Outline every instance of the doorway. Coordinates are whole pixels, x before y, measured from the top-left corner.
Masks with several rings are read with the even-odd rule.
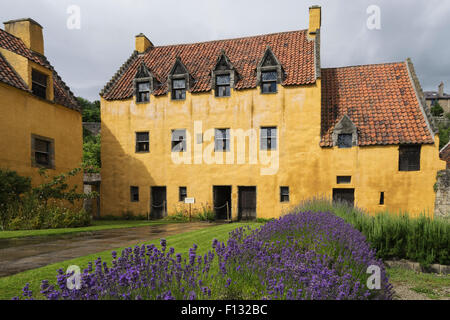
[[[232,214],[231,200],[232,186],[213,186],[213,197],[214,209],[216,220],[231,220]]]
[[[165,185],[164,187],[151,187],[151,195],[150,206],[151,204],[150,213],[151,219],[159,219],[163,218],[167,216],[167,193]]]
[[[238,220],[252,220],[256,219],[257,214],[256,213],[256,186],[239,186],[238,199],[239,206],[238,211]]]
[[[353,189],[334,188],[336,189],[333,189],[333,202],[337,202],[344,203],[352,207],[354,206],[354,189]]]

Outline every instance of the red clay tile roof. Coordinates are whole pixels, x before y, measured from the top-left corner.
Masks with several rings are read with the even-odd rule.
[[[413,84],[409,76],[407,65],[404,61],[400,63],[393,63],[335,68],[321,69],[322,83],[321,136],[320,145],[324,147],[332,147],[332,140],[331,135],[336,124],[346,113],[358,129],[358,145],[363,146],[381,144],[434,144],[434,138],[428,128],[426,118],[422,112],[420,103],[417,98]]]
[[[449,141],[440,151],[440,159],[441,159],[447,162],[447,168],[449,168],[450,170],[450,143]]]
[[[222,50],[224,50],[231,63],[236,69],[240,77],[235,86],[235,90],[255,88],[257,83],[256,74],[256,68],[262,57],[268,45],[272,50],[280,62],[285,73],[283,85],[302,85],[316,83],[315,40],[307,40],[307,30],[286,32],[234,39],[212,41],[208,42],[154,47],[142,55],[133,54],[105,87],[101,94],[105,100],[117,100],[130,98],[133,94],[133,80],[140,65],[144,61],[147,67],[155,76],[162,85],[152,93],[156,95],[161,95],[167,93],[167,77],[178,55],[195,81],[190,92],[205,92],[211,90],[211,73]]]
[[[79,105],[77,100],[69,88],[63,81],[48,61],[46,57],[34,52],[25,46],[22,40],[1,29],[0,30],[0,47],[27,58],[33,62],[53,71],[54,102],[61,105],[81,112],[81,106]],[[17,75],[11,68],[6,68],[4,65],[0,64],[0,73],[9,74],[8,78],[13,77],[13,73]],[[22,85],[25,85],[25,88],[19,88],[29,91],[29,89],[21,78]],[[0,81],[11,84],[5,81],[4,82],[0,76]]]
[[[3,82],[9,85],[17,88],[22,90],[29,91],[29,90],[26,84],[22,79],[16,72],[11,65],[7,62],[6,57],[5,59],[1,53],[0,54],[0,82]]]

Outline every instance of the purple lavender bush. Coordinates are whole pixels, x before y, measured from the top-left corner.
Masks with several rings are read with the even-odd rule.
[[[153,245],[144,245],[125,249],[120,256],[112,251],[112,266],[97,259],[94,264],[90,263],[81,275],[81,287],[77,289],[69,289],[67,284],[70,277],[61,268],[58,272],[57,285],[52,285],[47,280],[42,281],[41,292],[45,299],[58,300],[136,299],[314,299],[390,299],[392,294],[383,263],[375,258],[376,252],[372,250],[362,234],[353,228],[342,219],[330,213],[297,212],[289,214],[268,223],[257,229],[239,228],[231,232],[227,244],[214,240],[210,251],[203,255],[198,255],[195,243],[185,258],[172,248],[168,249],[166,241],[161,238],[161,250]],[[367,289],[366,283],[369,276],[366,271],[370,265],[378,265],[381,271],[381,289]],[[33,299],[33,294],[26,285],[22,295],[24,299]]]

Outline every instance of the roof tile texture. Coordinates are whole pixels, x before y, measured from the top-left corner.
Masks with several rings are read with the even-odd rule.
[[[331,135],[335,125],[341,118],[346,113],[358,129],[358,145],[363,146],[381,144],[411,144],[434,143],[434,139],[431,135],[417,99],[408,71],[406,64],[402,62],[373,65],[322,69],[322,96],[321,125],[321,146],[326,147],[332,146]]]
[[[103,97],[108,100],[114,100],[127,99],[133,95],[133,80],[140,65],[143,60],[147,67],[162,85],[152,94],[159,95],[167,93],[167,77],[178,55],[194,79],[194,83],[191,89],[192,93],[211,91],[211,73],[222,50],[224,50],[231,63],[240,75],[234,89],[244,89],[255,88],[257,83],[256,74],[256,69],[263,56],[268,45],[272,50],[279,60],[286,74],[282,85],[293,85],[312,84],[316,81],[314,50],[314,40],[307,40],[307,30],[302,30],[265,35],[234,39],[213,41],[200,43],[175,45],[156,47],[152,48],[142,55],[136,57],[135,59],[110,88],[104,91]]]

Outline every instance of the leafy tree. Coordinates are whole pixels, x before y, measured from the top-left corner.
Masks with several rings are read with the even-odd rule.
[[[99,172],[99,168],[101,167],[101,152],[100,135],[95,136],[86,130],[84,138],[83,149],[83,166],[86,172],[95,173]]]
[[[444,112],[443,108],[442,108],[438,102],[436,102],[431,108],[431,112],[433,116],[438,117],[442,116]]]
[[[101,120],[100,107],[100,101],[97,100],[93,102],[91,102],[81,97],[77,97],[78,102],[79,102],[83,109],[82,118],[83,118],[82,122],[100,122]]]

